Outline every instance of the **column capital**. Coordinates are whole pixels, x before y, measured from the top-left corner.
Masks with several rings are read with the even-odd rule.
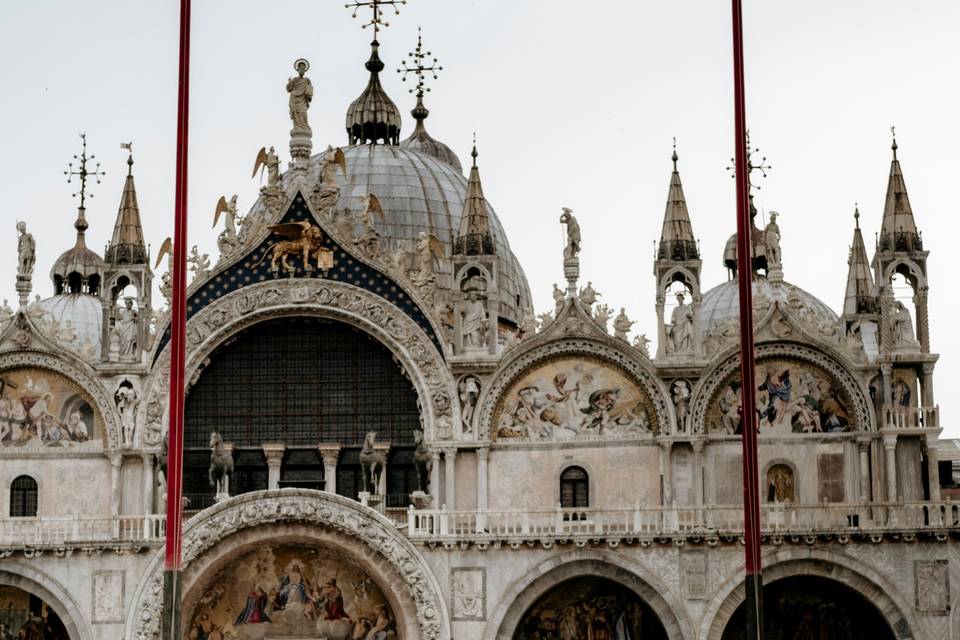
[[[318,450],[325,466],[335,466],[338,461],[341,448],[340,444],[330,443],[320,443],[318,446]]]
[[[892,372],[892,368],[893,370],[892,364],[888,363],[883,363],[880,367],[881,371],[883,374],[889,376]]]
[[[484,461],[488,460],[490,450],[489,447],[479,447],[476,451],[479,460]]]
[[[934,371],[936,362],[926,362],[921,365],[923,374],[927,375],[931,375]]]
[[[441,451],[438,449],[431,449],[430,452],[431,458],[435,463],[440,460],[441,455]]]
[[[705,449],[706,441],[702,439],[698,439],[694,440],[691,440],[690,443],[695,453],[702,453]]]
[[[114,469],[118,469],[122,466],[123,460],[123,454],[119,453],[112,453],[110,456],[110,461],[111,465]]]
[[[456,455],[458,451],[457,447],[451,446],[445,446],[438,449],[443,453],[445,457],[451,457]]]
[[[150,452],[143,452],[140,454],[144,465],[148,465],[152,467],[154,459],[154,453]]]
[[[867,436],[861,436],[856,439],[857,444],[859,452],[868,451],[871,443],[873,439]]]
[[[889,433],[884,433],[882,439],[883,437],[883,445],[885,449],[890,450],[895,449],[897,440],[897,434]]]
[[[663,452],[669,454],[671,451],[674,444],[673,440],[659,440],[658,443],[659,447],[661,448]]]
[[[262,447],[268,466],[281,464],[286,448],[286,445],[282,443],[264,443]]]

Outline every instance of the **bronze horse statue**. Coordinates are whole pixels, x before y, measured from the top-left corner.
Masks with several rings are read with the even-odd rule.
[[[432,472],[433,464],[433,456],[426,444],[423,431],[418,429],[414,433],[414,439],[416,446],[413,456],[414,463],[417,471],[418,483],[418,490],[422,492],[427,492],[430,477]]]
[[[386,451],[376,449],[374,446],[376,438],[376,432],[371,431],[366,434],[364,440],[364,444],[359,456],[362,469],[362,491],[366,492],[375,493],[378,489],[380,478],[385,468],[387,455]],[[371,486],[368,490],[368,479]]]
[[[210,485],[215,488],[216,495],[220,495],[227,492],[229,486],[228,482],[233,473],[234,465],[233,457],[231,452],[227,450],[219,433],[214,431],[210,435],[209,446],[211,450],[209,473],[209,477]]]

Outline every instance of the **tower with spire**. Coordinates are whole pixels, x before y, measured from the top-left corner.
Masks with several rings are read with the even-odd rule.
[[[862,345],[867,354],[875,354],[877,347],[877,331],[879,324],[879,302],[870,265],[859,222],[860,218],[859,206],[855,206],[854,216],[855,226],[848,258],[848,272],[841,319],[847,339]]]
[[[701,359],[703,355],[699,324],[702,297],[700,277],[701,263],[698,243],[693,232],[678,167],[678,154],[675,142],[671,158],[673,165],[660,240],[657,247],[654,269],[657,285],[656,307],[658,324],[657,359]],[[670,287],[677,281],[685,287],[685,299],[682,304],[687,305],[692,315],[692,330],[688,340],[684,339],[682,344],[676,344],[671,335],[677,323],[665,317],[666,299]]]
[[[938,356],[930,353],[927,263],[928,252],[924,250],[921,236],[912,211],[898,154],[898,145],[892,128],[893,137],[891,146],[892,157],[881,227],[872,264],[879,301],[879,356],[883,378],[884,404],[902,411],[902,403],[906,407],[934,407],[932,375]],[[909,309],[896,298],[893,283],[896,275],[902,276],[911,287],[915,318],[911,317]]]
[[[101,353],[104,360],[111,360],[111,337],[127,305],[125,298],[132,298],[139,322],[137,342],[139,347],[145,346],[148,336],[153,274],[149,266],[149,257],[144,239],[133,173],[132,143],[125,143],[120,146],[128,151],[127,172],[112,236],[104,252],[104,284],[101,294],[103,310],[103,342]],[[135,293],[131,295],[131,286]]]
[[[497,273],[497,259],[488,206],[483,193],[477,160],[478,154],[475,138],[471,155],[472,161],[464,207],[454,240],[452,257],[454,281],[452,296],[455,331],[454,349],[456,355],[496,355],[499,307]]]

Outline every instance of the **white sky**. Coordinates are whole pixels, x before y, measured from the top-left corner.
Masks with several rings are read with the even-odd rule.
[[[591,280],[610,306],[625,306],[641,332],[656,337],[651,245],[659,236],[670,173],[671,137],[678,137],[681,173],[696,236],[702,241],[704,289],[725,281],[720,255],[734,227],[734,185],[725,169],[733,150],[729,2],[711,0],[574,2],[567,0],[410,0],[381,36],[384,86],[405,115],[403,136],[411,131],[413,98],[393,71],[415,44],[417,24],[445,70],[427,98],[429,131],[469,160],[471,132],[478,131],[483,186],[526,270],[538,312],[552,309],[551,284],[562,280],[560,206],[572,206],[583,229],[582,281]],[[757,198],[758,207],[780,211],[785,277],[840,310],[855,200],[870,253],[879,228],[890,158],[889,126],[896,123],[905,180],[929,257],[932,347],[941,354],[935,381],[946,436],[960,437],[960,407],[949,396],[960,375],[960,333],[949,328],[960,311],[950,280],[959,224],[956,218],[960,91],[955,75],[960,57],[960,4],[953,0],[866,0],[783,2],[745,2],[748,118],[754,141],[774,167]],[[173,228],[178,2],[40,0],[5,4],[0,11],[0,142],[0,182],[6,201],[0,217],[1,297],[15,303],[15,219],[26,219],[39,244],[34,293],[51,296],[50,265],[73,241],[76,204],[63,174],[83,131],[107,174],[88,206],[88,245],[99,252],[110,237],[127,166],[119,142],[134,141],[136,182],[146,235],[155,250]],[[365,86],[370,34],[351,18],[342,0],[199,0],[194,2],[190,140],[190,243],[215,256],[214,205],[220,195],[238,193],[242,210],[253,204],[259,185],[249,174],[257,149],[273,143],[286,157],[289,125],[284,84],[295,58],[308,57],[316,93],[310,116],[315,149],[347,142],[342,122],[346,108]]]

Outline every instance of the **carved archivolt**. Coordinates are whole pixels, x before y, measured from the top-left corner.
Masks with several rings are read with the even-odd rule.
[[[773,357],[783,357],[794,358],[814,364],[829,373],[842,388],[854,406],[850,408],[852,414],[856,416],[856,423],[860,430],[876,431],[868,392],[859,380],[833,358],[816,349],[801,344],[784,342],[759,344],[755,349],[756,361]],[[711,402],[720,390],[720,387],[731,374],[739,369],[740,359],[738,352],[725,359],[704,375],[700,382],[694,390],[694,396],[691,408],[691,424],[694,433],[705,433],[706,412]]]
[[[429,337],[411,318],[379,296],[349,284],[317,279],[280,279],[250,285],[214,301],[189,320],[187,328],[186,380],[192,381],[200,374],[205,363],[215,348],[234,335],[250,326],[271,318],[299,315],[311,315],[340,321],[352,325],[376,338],[395,355],[418,393],[424,430],[428,441],[453,437],[452,425],[459,423],[459,407],[451,400],[457,396],[455,383],[440,354]],[[165,430],[169,388],[169,344],[155,363],[140,411],[141,443],[147,446],[157,446]]]
[[[424,640],[449,640],[448,613],[436,579],[426,562],[413,545],[389,521],[372,510],[341,496],[308,490],[285,489],[280,492],[256,492],[229,499],[201,513],[186,524],[183,534],[183,565],[184,569],[214,546],[237,532],[265,524],[297,523],[331,529],[363,543],[373,554],[386,560],[394,570],[416,610],[421,636]],[[162,615],[163,563],[162,554],[157,554],[146,573],[147,577],[139,586],[130,609],[125,637],[140,640],[154,640],[159,638]]]
[[[661,383],[648,369],[646,362],[639,357],[632,357],[626,350],[589,337],[573,337],[559,339],[542,344],[520,354],[504,364],[491,378],[491,383],[485,386],[478,404],[480,408],[477,418],[479,439],[489,439],[491,432],[497,400],[503,395],[511,383],[542,362],[562,356],[578,356],[608,362],[629,374],[650,399],[655,412],[660,434],[669,434],[673,432],[672,426],[675,422],[673,408],[667,400],[667,394]]]
[[[120,446],[121,440],[115,406],[112,399],[98,379],[93,376],[85,366],[74,364],[62,357],[38,351],[25,350],[0,353],[0,371],[28,367],[35,367],[60,373],[81,388],[93,401],[102,419],[107,438],[106,444],[109,449],[114,449]]]

